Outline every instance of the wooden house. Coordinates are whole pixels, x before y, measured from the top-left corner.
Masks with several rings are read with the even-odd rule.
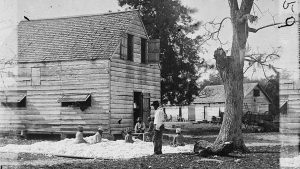
[[[285,78],[281,76],[280,81],[280,89],[279,93],[280,97],[280,131],[283,133],[287,133],[298,134],[299,136],[300,130],[300,53],[299,51],[298,60],[298,69],[297,71],[295,70],[296,73],[298,73],[298,78],[296,77],[287,77]],[[300,26],[298,23],[298,35],[300,35]],[[300,14],[299,13],[298,18],[300,18]],[[298,42],[298,47],[300,46]],[[299,41],[300,43],[300,38]]]
[[[103,126],[107,133],[118,134],[126,127],[133,127],[137,117],[143,117],[144,122],[150,114],[150,102],[154,100],[160,100],[160,89],[159,44],[159,40],[151,40],[148,36],[138,10],[120,12],[95,15],[25,21],[21,21],[18,26],[18,69],[17,86],[1,92],[0,119],[0,131],[5,132],[25,130],[29,133],[74,133],[78,125],[82,125],[86,132],[95,132],[98,126]]]
[[[300,79],[298,80],[284,79],[280,79],[280,107],[281,105],[280,111],[281,115],[280,120],[280,127],[282,132],[285,133],[299,133],[300,129]]]
[[[201,121],[205,120],[210,121],[212,120],[212,116],[220,117],[220,113],[225,111],[225,93],[223,85],[216,85],[212,86],[206,86],[201,92],[199,97],[195,99],[193,103],[195,110],[195,121]],[[244,83],[244,102],[243,113],[250,112],[257,114],[262,114],[269,111],[269,105],[271,104],[271,100],[264,90],[260,86],[258,83]]]

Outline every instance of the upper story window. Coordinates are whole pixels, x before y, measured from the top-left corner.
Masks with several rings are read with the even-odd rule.
[[[142,63],[146,64],[147,62],[147,57],[146,53],[147,49],[147,40],[143,38],[141,38],[141,63]]]
[[[41,81],[40,76],[41,72],[40,74],[40,68],[31,68],[31,82],[32,86],[37,85],[41,85]]]
[[[133,39],[133,35],[128,34],[127,37],[127,60],[132,61],[133,61],[133,45],[134,47]]]
[[[255,97],[259,97],[260,95],[260,90],[258,89],[254,89],[253,92],[253,96]]]
[[[127,34],[123,34],[122,37],[120,47],[120,58],[126,60],[133,61],[134,46],[133,35]]]

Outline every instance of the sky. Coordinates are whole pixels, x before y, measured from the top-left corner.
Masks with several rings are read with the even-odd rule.
[[[118,6],[117,0],[0,0],[0,58],[16,57],[17,51],[17,25],[19,21],[24,20],[24,15],[31,19],[51,18],[82,15],[106,13],[110,10],[114,12],[120,10],[125,10]],[[283,28],[271,27],[260,31],[254,34],[250,34],[248,40],[249,45],[254,52],[267,53],[271,52],[274,48],[281,47],[280,52],[281,58],[272,64],[278,67],[283,68],[284,72],[289,72],[292,78],[299,77],[298,70],[298,42],[297,23],[292,26]],[[294,3],[294,13],[289,9],[284,9],[282,7],[284,0],[255,0],[254,12],[259,16],[259,21],[251,26],[255,28],[273,23],[273,18],[277,22],[284,22],[287,17],[292,16],[297,16],[298,10],[298,4]],[[229,15],[229,8],[227,0],[182,0],[182,4],[192,8],[196,8],[197,12],[192,15],[195,20],[204,23],[214,20],[218,22]],[[220,43],[209,41],[204,47],[207,51],[198,55],[205,58],[209,63],[214,63],[213,53],[216,48],[220,47]],[[225,50],[230,49],[231,31],[231,26],[230,21],[226,21],[221,33],[221,41],[230,43],[222,46]],[[258,71],[252,75],[252,69],[245,74],[250,77],[262,77],[262,72]],[[199,30],[194,36],[201,34],[203,30]]]

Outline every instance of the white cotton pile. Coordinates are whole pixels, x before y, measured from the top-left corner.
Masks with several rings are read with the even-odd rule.
[[[298,168],[300,165],[300,156],[295,156],[297,157],[289,158],[280,158],[280,166],[283,167],[293,167]]]
[[[0,147],[0,152],[22,152],[37,153],[59,155],[65,155],[76,156],[97,158],[116,159],[124,159],[135,158],[154,154],[153,153],[153,142],[144,142],[138,139],[134,139],[135,143],[125,143],[125,140],[110,141],[106,139],[102,139],[102,142],[95,144],[87,144],[83,143],[79,144],[74,144],[74,139],[66,139],[64,140],[55,142],[51,141],[46,141],[35,143],[31,145],[19,145],[9,144],[3,147]],[[193,145],[188,145],[184,146],[175,147],[167,146],[163,146],[162,150],[164,154],[165,153],[169,153],[190,152],[193,150]],[[91,142],[92,136],[90,137],[86,137],[87,142]]]

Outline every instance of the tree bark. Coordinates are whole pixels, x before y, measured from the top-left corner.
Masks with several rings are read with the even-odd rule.
[[[242,133],[242,126],[243,104],[243,100],[244,96],[243,89],[243,64],[238,57],[241,53],[238,49],[236,52],[232,51],[232,55],[236,57],[228,57],[222,48],[218,48],[214,54],[216,61],[217,68],[221,76],[224,86],[226,100],[225,101],[225,111],[223,120],[221,128],[218,136],[211,148],[211,154],[219,154],[225,155],[229,153],[234,150],[239,150],[243,152],[247,152],[249,151],[246,147],[243,140]],[[225,146],[229,142],[232,144],[229,146]],[[228,147],[233,149],[229,151]]]

